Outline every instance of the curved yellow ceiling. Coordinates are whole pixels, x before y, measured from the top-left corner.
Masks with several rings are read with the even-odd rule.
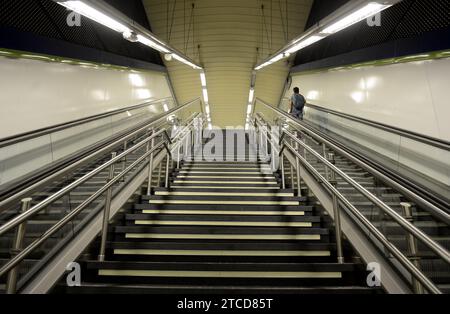
[[[205,68],[213,124],[218,127],[235,126],[243,126],[245,122],[252,70],[256,62],[266,58],[303,31],[313,0],[165,0],[142,0],[154,33],[167,41],[193,59],[199,61]],[[256,84],[256,96],[274,104],[278,102],[282,92],[284,82],[289,71],[289,63],[282,61],[258,72]],[[181,103],[188,101],[201,95],[201,86],[199,72],[175,61],[165,61],[178,99]],[[192,12],[192,3],[195,7]]]

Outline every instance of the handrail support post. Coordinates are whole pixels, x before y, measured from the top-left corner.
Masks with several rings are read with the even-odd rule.
[[[165,178],[165,188],[169,188],[169,180],[170,164],[170,156],[168,153],[166,157],[167,158],[166,161]]]
[[[337,262],[342,265],[344,262],[342,239],[341,223],[340,214],[339,204],[337,196],[334,192],[333,194],[332,201],[333,205],[333,209],[335,228],[335,232],[337,255]],[[337,183],[335,171],[331,171],[330,176],[330,183],[337,189]],[[334,153],[329,153],[328,156],[330,163],[335,164],[335,157]]]
[[[148,176],[147,191],[147,195],[150,195],[151,193],[152,182],[153,170],[154,157],[154,153],[152,152],[150,155],[149,161]],[[155,139],[156,138],[152,137],[149,148],[149,150],[153,149],[153,148],[155,144]],[[154,134],[154,129],[152,129],[150,133],[150,134]]]
[[[108,229],[110,214],[112,194],[112,187],[113,186],[109,187],[106,193],[106,197],[103,215],[103,219],[101,236],[101,240],[100,251],[98,256],[98,260],[101,262],[105,260],[106,245]],[[115,168],[115,164],[111,164],[109,173],[108,182],[112,180],[114,178]],[[117,153],[113,151],[112,155],[112,159],[116,157]]]
[[[16,232],[12,248],[11,249],[11,256],[13,257],[20,253],[23,248],[23,243],[25,235],[26,229],[26,222],[24,222],[18,226]],[[18,276],[19,266],[16,266],[9,271],[7,279],[6,288],[6,294],[15,294],[17,291],[17,282]],[[31,204],[32,200],[31,198],[26,198],[21,200],[21,213],[25,212],[30,209]]]
[[[297,195],[298,197],[302,197],[302,193],[301,176],[300,165],[300,161],[297,155],[296,157],[296,167],[297,185]]]
[[[407,248],[410,258],[415,266],[420,270],[421,268],[420,261],[418,257],[417,258],[418,252],[418,248],[417,241],[411,233],[407,233],[406,237],[407,243]],[[404,216],[407,221],[413,222],[412,203],[403,202],[400,204],[402,207]],[[415,277],[412,277],[412,282],[415,295],[416,294],[423,294],[424,292],[423,286],[421,284]]]
[[[281,171],[282,179],[281,177],[282,183],[282,189],[286,189],[285,178],[285,170],[284,157],[284,153],[282,153],[280,157]]]

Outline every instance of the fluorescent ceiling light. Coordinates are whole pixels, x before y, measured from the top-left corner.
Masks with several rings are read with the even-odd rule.
[[[206,76],[204,72],[202,72],[201,71],[200,76],[202,87],[206,87]]]
[[[63,1],[57,3],[69,9],[101,24],[111,29],[121,33],[131,32],[131,30],[126,26],[118,22],[112,18],[97,10],[93,8],[85,3],[81,1]]]
[[[173,58],[195,69],[202,69],[201,67],[196,65],[185,58],[172,52],[172,48],[168,47],[165,43],[154,37],[139,34],[135,34],[133,30],[115,19],[87,4],[83,1],[55,1],[59,4],[70,10],[80,14],[117,32],[124,34],[124,38],[134,42],[139,42],[160,52],[166,54],[171,54]],[[131,25],[127,21],[127,25]]]
[[[180,56],[174,53],[173,56],[173,58],[181,62],[194,68],[195,69],[202,69],[201,67],[197,66],[191,62]]]
[[[141,35],[137,35],[138,41],[139,42],[154,49],[159,51],[163,53],[170,53],[170,51],[164,47],[158,44],[154,41],[148,38]]]
[[[270,60],[269,59],[269,63],[274,63],[279,61],[286,57],[284,53],[280,53],[282,54],[279,54]]]
[[[352,13],[340,13],[341,18],[334,22],[324,24],[322,30],[318,29],[316,30],[307,37],[298,39],[292,44],[286,47],[274,56],[255,67],[256,72],[257,71],[282,59],[302,49],[315,43],[352,25],[370,17],[392,6],[392,3],[396,3],[399,1],[391,1],[387,4],[380,3],[373,1],[371,2],[367,1],[365,5],[356,10]]]
[[[248,115],[250,115],[252,112],[252,105],[248,105],[247,114]]]
[[[209,102],[208,93],[206,88],[203,88],[203,94],[204,102],[207,103]]]
[[[209,117],[210,113],[210,110],[209,105],[206,105],[205,108],[206,113]]]
[[[253,101],[254,96],[254,92],[255,92],[253,88],[250,89],[249,97],[249,101],[247,102],[252,103]]]
[[[333,34],[338,32],[350,26],[370,17],[374,15],[391,6],[392,5],[386,5],[375,2],[371,2],[364,7],[351,14],[328,27],[323,30],[322,33],[327,34]]]
[[[169,111],[169,108],[167,104],[163,104],[164,111],[167,112]]]
[[[291,48],[287,50],[287,53],[291,54],[296,52],[319,41],[325,37],[322,36],[312,36],[302,40],[297,44]]]

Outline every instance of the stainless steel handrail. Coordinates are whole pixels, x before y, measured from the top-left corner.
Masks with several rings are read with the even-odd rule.
[[[380,208],[406,231],[413,235],[422,242],[429,248],[446,262],[450,265],[450,255],[448,251],[439,244],[433,240],[427,235],[400,215],[393,209],[358,183],[353,179],[310,147],[298,139],[293,134],[286,130],[283,130],[283,133],[288,135],[288,137],[300,145],[320,161],[346,181],[374,204]],[[284,141],[284,145],[289,145],[287,141]],[[284,135],[282,135],[281,142],[284,140]]]
[[[55,201],[59,199],[63,196],[102,171],[106,169],[111,165],[116,163],[126,156],[147,144],[151,139],[159,136],[164,135],[170,139],[164,129],[158,132],[153,134],[149,137],[138,144],[118,155],[70,184],[48,197],[46,199],[35,205],[25,212],[15,217],[4,224],[0,228],[0,236],[11,230],[27,220]]]
[[[446,262],[450,264],[450,255],[448,251],[439,244],[431,239],[424,233],[404,218],[378,198],[349,176],[310,147],[300,140],[287,130],[283,129],[280,139],[280,143],[283,143],[284,137],[287,136],[305,149],[320,161],[329,169],[331,169],[346,181],[374,204],[380,208],[406,231],[413,235],[422,242]],[[273,145],[273,141],[268,141]],[[284,142],[285,146],[288,142]]]
[[[357,122],[377,128],[386,131],[402,136],[406,137],[413,140],[445,150],[450,152],[450,142],[425,135],[406,130],[381,123],[358,117],[344,113],[332,110],[311,104],[307,103],[306,106],[314,109],[320,111],[338,116]],[[283,98],[283,100],[287,100],[289,98]]]
[[[413,277],[413,278],[419,282],[431,293],[441,293],[441,291],[400,251],[361,213],[326,179],[303,157],[289,143],[286,139],[287,137],[305,150],[310,153],[326,166],[325,168],[341,177],[390,217],[407,232],[423,243],[440,258],[450,265],[450,255],[448,251],[404,218],[378,198],[371,193],[325,158],[295,136],[284,127],[282,130],[279,143],[274,143],[271,137],[267,122],[262,117],[260,113],[254,115],[253,125],[267,134],[265,139],[274,147],[281,147],[280,150],[282,172],[282,179],[284,182],[284,150],[287,148],[296,157],[297,163],[299,159],[311,173],[321,182],[325,185],[327,189],[343,203],[356,217],[386,248],[407,270]],[[302,126],[303,125],[279,109],[277,109],[258,99],[256,100],[292,122],[310,136],[318,140],[322,143],[328,144],[326,140]],[[293,167],[298,167],[298,163],[296,166],[289,160]],[[337,146],[336,150],[340,152],[340,150]],[[334,145],[328,145],[333,148]]]
[[[325,178],[300,154],[284,139],[283,149],[280,155],[283,159],[283,150],[287,148],[293,154],[301,161],[303,165],[325,185],[329,191],[337,197],[352,213],[369,231],[370,233],[374,235],[391,254],[404,266],[411,275],[415,278],[431,293],[436,294],[440,294],[442,293],[438,287],[424,274],[394,245],[353,205]],[[334,171],[340,170],[326,160],[328,166],[332,166]]]
[[[167,151],[166,174],[166,186],[168,181],[169,164],[172,154],[173,149],[177,149],[189,134],[188,131],[175,143],[170,137],[164,129],[153,133],[148,137],[119,155],[113,154],[113,158],[57,192],[6,223],[0,227],[0,235],[1,235],[21,225],[44,208],[65,195],[103,170],[119,162],[126,156],[150,143],[154,143],[154,139],[158,137],[162,136],[166,139],[149,148],[147,145],[147,151],[129,166],[122,170],[119,174],[114,176],[102,187],[86,199],[78,206],[44,233],[43,235],[34,241],[0,268],[0,277],[11,271],[31,253],[55,233],[61,229],[82,211],[92,202],[109,189],[131,170],[158,150],[164,149]],[[103,224],[102,235],[108,226]],[[150,168],[148,180],[151,180],[152,172]],[[105,211],[104,216],[109,215],[109,208]],[[175,144],[173,147],[169,148],[167,144]],[[102,238],[102,245],[106,240],[106,238]],[[192,125],[192,120],[188,125]],[[110,192],[107,197],[111,197]],[[105,205],[106,208],[110,205]]]
[[[129,107],[116,110],[88,117],[75,120],[61,124],[56,125],[37,130],[16,135],[0,139],[0,148],[18,143],[24,141],[36,138],[42,136],[47,135],[51,133],[64,130],[73,127],[86,123],[94,121],[107,117],[119,114],[125,112],[142,108],[147,106],[164,102],[172,98],[171,96],[166,98],[160,99],[153,101],[147,102]]]
[[[0,212],[4,211],[12,204],[17,204],[23,198],[33,192],[38,188],[60,177],[66,173],[77,168],[77,167],[90,161],[108,152],[116,147],[133,138],[137,135],[148,130],[152,126],[157,124],[171,115],[172,115],[201,100],[199,97],[184,104],[172,109],[165,113],[154,118],[150,123],[135,130],[110,144],[109,144],[101,149],[94,152],[89,155],[50,175],[15,194],[5,199],[0,201]]]
[[[288,119],[290,123],[321,143],[325,144],[325,145],[356,164],[360,166],[392,187],[417,204],[426,209],[445,223],[450,225],[450,214],[410,190],[369,165],[348,153],[346,151],[335,145],[326,139],[318,135],[312,130],[307,127],[301,122],[295,119],[285,112],[272,106],[266,102],[258,98],[255,100],[280,115]]]

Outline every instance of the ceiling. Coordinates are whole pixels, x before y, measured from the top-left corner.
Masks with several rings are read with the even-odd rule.
[[[193,59],[201,63],[205,68],[213,125],[220,127],[244,125],[245,121],[253,66],[258,62],[272,54],[286,43],[303,32],[312,4],[313,0],[161,0],[142,0],[154,33]],[[183,103],[201,96],[201,86],[199,72],[176,61],[165,61],[179,102]],[[256,83],[256,96],[274,104],[278,103],[289,69],[289,63],[285,61],[273,65],[258,72]]]

